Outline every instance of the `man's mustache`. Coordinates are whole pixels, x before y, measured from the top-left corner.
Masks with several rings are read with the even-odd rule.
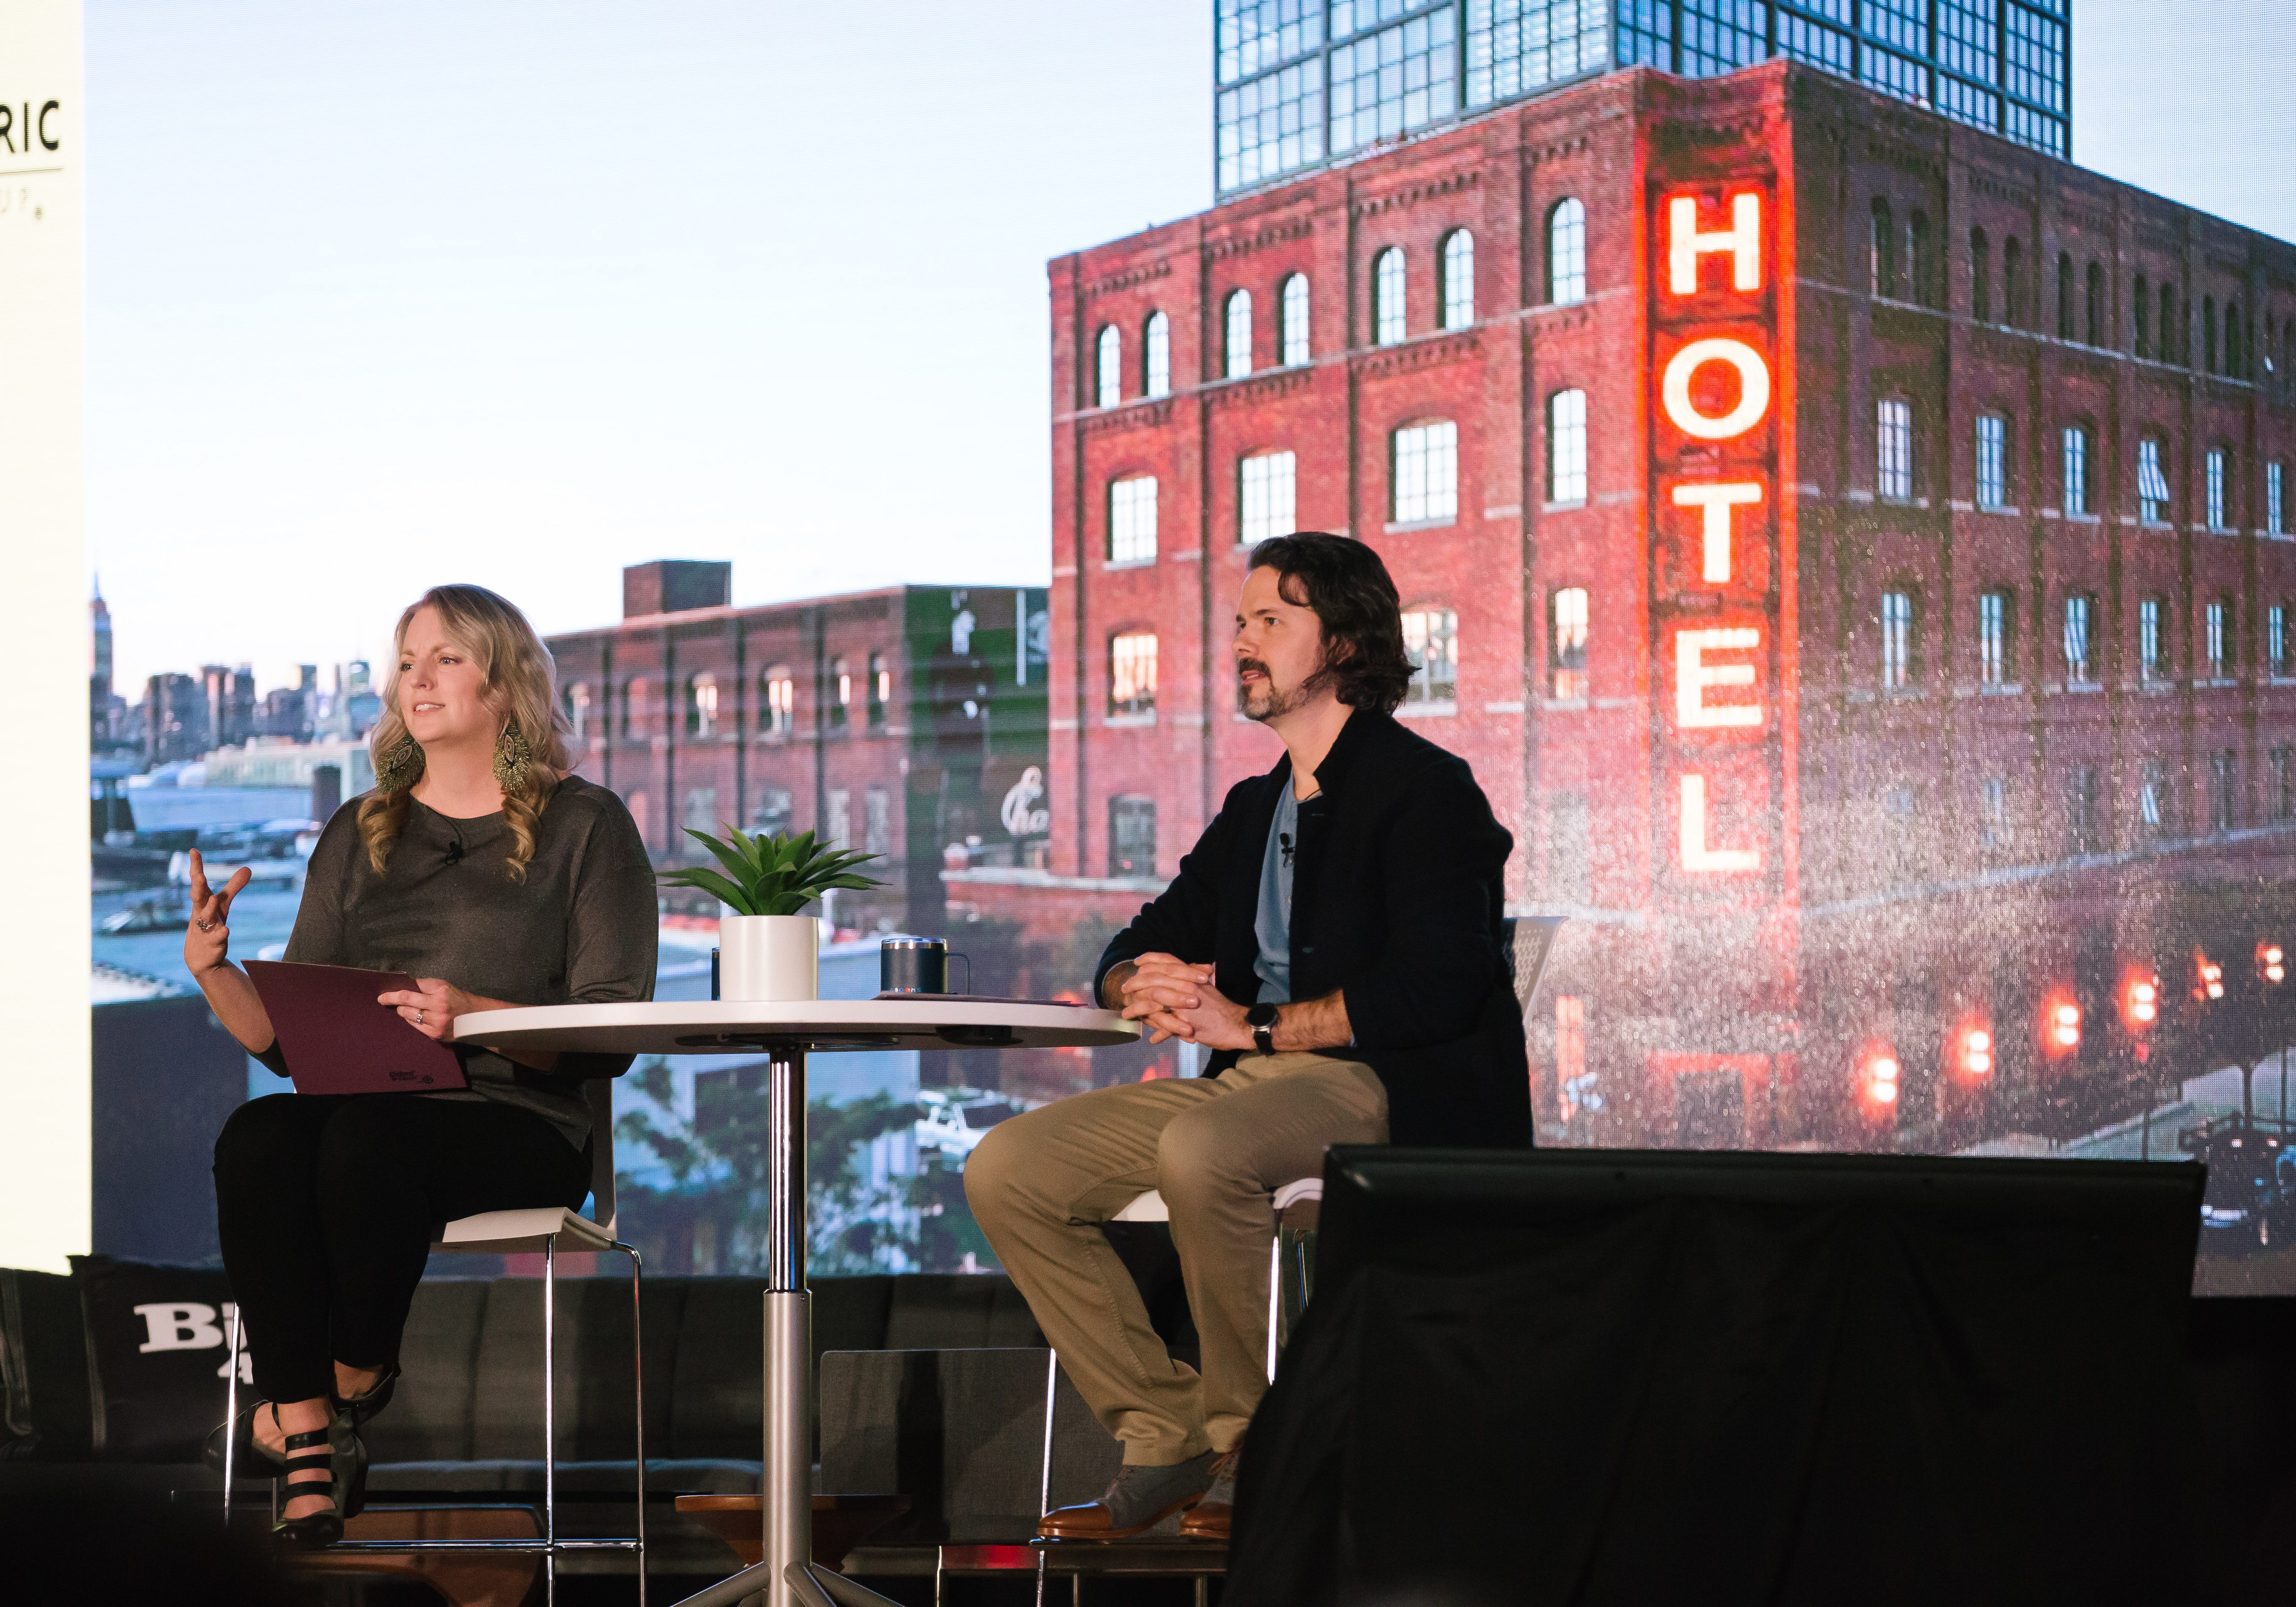
[[[1238,661],[1238,670],[1240,675],[1247,671],[1256,671],[1268,677],[1272,683],[1272,674],[1266,664],[1258,660],[1247,659]]]

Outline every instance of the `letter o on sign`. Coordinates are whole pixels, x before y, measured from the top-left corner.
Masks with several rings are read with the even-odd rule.
[[[1666,414],[1682,432],[1698,439],[1720,440],[1742,435],[1759,422],[1766,414],[1770,395],[1770,376],[1762,356],[1741,340],[1716,337],[1686,342],[1669,360],[1662,375],[1661,398]],[[1718,416],[1702,414],[1693,405],[1689,385],[1694,372],[1710,362],[1726,362],[1738,372],[1742,394],[1736,407]]]

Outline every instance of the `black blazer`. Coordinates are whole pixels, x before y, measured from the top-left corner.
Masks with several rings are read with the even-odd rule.
[[[1317,771],[1320,794],[1300,806],[1291,929],[1292,993],[1301,1001],[1342,991],[1355,1044],[1322,1052],[1371,1065],[1387,1088],[1391,1141],[1406,1145],[1529,1146],[1532,1134],[1524,1033],[1502,952],[1503,870],[1513,845],[1464,762],[1380,712],[1355,709]],[[1272,772],[1236,784],[1169,886],[1108,945],[1095,977],[1095,997],[1111,967],[1152,951],[1216,965],[1216,986],[1226,998],[1249,1003],[1258,998],[1256,916],[1264,856],[1281,791],[1293,774],[1288,754]],[[1235,1063],[1236,1052],[1218,1052],[1204,1070],[1212,1076]]]

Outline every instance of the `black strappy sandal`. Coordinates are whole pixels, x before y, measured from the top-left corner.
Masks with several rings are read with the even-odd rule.
[[[344,1522],[364,1512],[369,1456],[348,1411],[338,1413],[326,1429],[287,1436],[284,1471],[273,1483],[273,1533],[283,1544],[301,1548],[317,1548],[332,1545],[342,1538]],[[325,1496],[332,1504],[332,1510],[295,1520],[280,1517],[289,1501],[307,1496]],[[295,1472],[324,1466],[328,1470],[328,1480],[288,1482]]]
[[[400,1367],[394,1364],[376,1383],[358,1396],[346,1398],[330,1391],[331,1405],[339,1418],[348,1413],[353,1429],[364,1426],[390,1404],[401,1373]]]
[[[304,1550],[332,1546],[343,1534],[343,1496],[345,1480],[337,1470],[337,1438],[332,1427],[288,1435],[283,1442],[287,1455],[282,1473],[273,1480],[273,1534],[282,1544]],[[332,1504],[326,1511],[291,1520],[280,1516],[288,1502],[308,1496],[325,1496]],[[296,1475],[316,1469],[327,1470],[325,1480],[303,1480],[291,1482]]]
[[[282,1464],[283,1457],[257,1439],[253,1432],[257,1414],[268,1410],[274,1416],[275,1427],[283,1427],[277,1423],[275,1402],[259,1399],[244,1408],[231,1424],[219,1424],[207,1438],[202,1449],[202,1462],[219,1474],[224,1467],[226,1431],[236,1436],[241,1468],[251,1466],[253,1459],[259,1458],[275,1469]]]

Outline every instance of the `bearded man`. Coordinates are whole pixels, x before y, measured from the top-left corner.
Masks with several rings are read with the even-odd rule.
[[[1038,1531],[1046,1537],[1109,1539],[1139,1533],[1184,1508],[1183,1534],[1227,1538],[1239,1446],[1264,1390],[1273,1190],[1320,1171],[1331,1144],[1527,1146],[1531,1132],[1524,1038],[1503,957],[1502,871],[1513,846],[1465,763],[1391,718],[1415,673],[1404,647],[1398,592],[1376,553],[1357,540],[1314,531],[1265,540],[1251,551],[1233,639],[1240,710],[1281,737],[1286,752],[1271,771],[1236,784],[1172,881],[1105,950],[1095,996],[1152,1031],[1213,1051],[1202,1077],[1121,1085],[1061,1101],[999,1123],[973,1152],[964,1176],[971,1208],[1081,1394],[1123,1447],[1124,1467],[1098,1501],[1046,1513]],[[1202,1374],[1171,1358],[1100,1225],[1149,1189],[1162,1193],[1201,1346]]]

